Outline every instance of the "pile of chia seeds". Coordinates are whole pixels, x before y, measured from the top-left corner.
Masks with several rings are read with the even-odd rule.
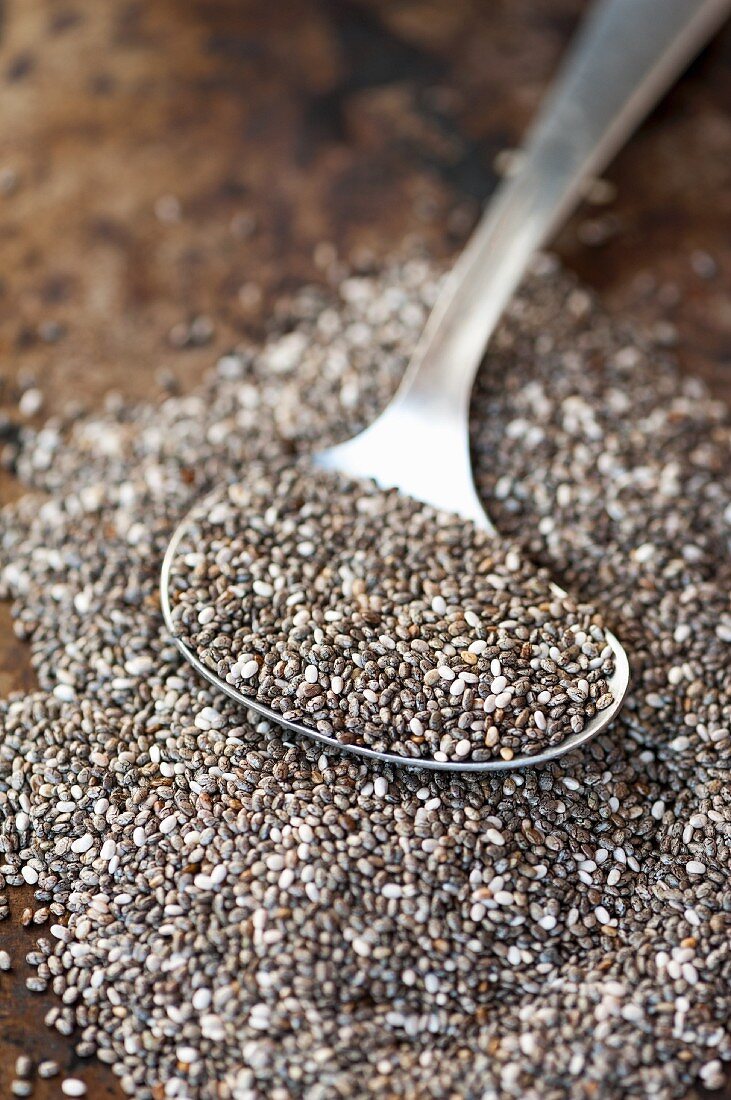
[[[727,411],[639,334],[611,322],[587,294],[543,260],[509,311],[480,375],[473,405],[473,451],[482,498],[499,528],[578,599],[595,602],[629,651],[635,680],[620,720],[583,750],[543,768],[479,778],[377,765],[298,740],[209,689],[184,662],[162,626],[157,589],[159,563],[173,527],[202,494],[238,482],[253,462],[264,468],[353,434],[385,404],[400,376],[439,281],[427,264],[414,260],[295,296],[265,345],[225,357],[198,393],[132,408],[113,400],[104,415],[24,433],[16,463],[29,495],[3,512],[2,576],[19,633],[29,641],[39,690],[0,704],[1,885],[32,884],[40,933],[31,988],[57,994],[46,1020],[65,1036],[78,1026],[77,1051],[111,1064],[125,1094],[144,1100],[273,1100],[377,1097],[550,1100],[685,1096],[696,1079],[717,1087],[730,1052],[729,858],[731,422]]]
[[[587,722],[614,702],[607,680],[614,670],[613,652],[592,610],[557,594],[522,554],[472,523],[364,482],[313,470],[304,463],[273,469],[253,464],[244,480],[207,499],[193,516],[172,565],[170,591],[176,635],[222,680],[278,713],[344,743],[417,759],[476,763],[534,753],[583,731]]]

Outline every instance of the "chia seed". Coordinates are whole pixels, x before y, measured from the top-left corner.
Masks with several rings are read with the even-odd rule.
[[[634,678],[627,706],[611,729],[580,751],[542,768],[479,779],[376,765],[298,740],[202,684],[164,631],[157,596],[158,566],[174,525],[203,494],[239,484],[255,463],[268,472],[358,431],[385,404],[397,384],[437,289],[438,275],[420,259],[349,277],[330,290],[304,290],[279,309],[265,345],[231,352],[196,393],[132,407],[115,398],[101,415],[23,429],[15,458],[29,495],[4,510],[0,563],[18,634],[29,641],[39,690],[0,701],[1,889],[32,879],[49,918],[33,956],[38,982],[54,991],[46,1023],[113,1068],[124,1094],[145,1100],[167,1093],[190,1100],[380,1096],[616,1100],[630,1096],[679,1097],[697,1080],[716,1088],[730,1056],[729,856],[731,420],[698,381],[680,376],[668,349],[609,319],[589,295],[544,258],[508,311],[479,376],[471,413],[474,463],[481,495],[502,536],[602,616],[629,649]]]

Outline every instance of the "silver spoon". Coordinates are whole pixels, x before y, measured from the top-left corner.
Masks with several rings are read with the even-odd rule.
[[[580,200],[587,181],[601,170],[731,10],[731,0],[597,0],[582,25],[559,76],[524,145],[518,173],[501,185],[451,274],[433,310],[399,390],[384,412],[357,437],[314,456],[315,466],[397,488],[410,497],[471,520],[481,528],[494,532],[474,489],[469,451],[468,410],[474,378],[490,335],[525,272],[530,259]],[[284,720],[278,713],[232,687],[202,663],[179,637],[173,639],[197,672],[229,697],[287,728],[335,748],[398,765],[465,772],[501,771],[545,763],[587,742],[607,726],[620,711],[629,683],[629,659],[616,637],[606,632],[616,668],[608,683],[614,702],[588,722],[582,731],[537,754],[477,763],[409,758],[342,742],[298,722]],[[184,518],[169,543],[162,566],[161,601],[166,626],[174,634],[169,587],[171,565],[188,523]]]

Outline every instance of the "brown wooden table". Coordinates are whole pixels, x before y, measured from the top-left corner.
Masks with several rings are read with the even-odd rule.
[[[154,395],[163,373],[185,388],[220,352],[259,330],[268,302],[280,290],[312,275],[315,244],[329,240],[343,253],[369,248],[377,257],[411,233],[445,256],[456,249],[495,183],[494,156],[516,142],[536,105],[582,5],[576,0],[104,0],[6,0],[0,11],[0,351],[2,366],[0,404],[16,421],[19,387],[35,376],[45,393],[44,414],[80,401],[92,408],[111,387],[130,395]],[[609,172],[618,194],[608,207],[582,210],[560,237],[559,252],[610,306],[678,331],[682,361],[707,378],[719,394],[731,395],[731,32],[728,28],[700,59]],[[96,1063],[79,1065],[70,1043],[47,1030],[41,1020],[50,1000],[26,992],[24,956],[33,938],[16,920],[32,894],[13,891],[13,919],[0,926],[0,938],[16,959],[13,973],[0,975],[0,1098],[8,1095],[16,1053],[56,1058],[86,1079],[93,1100],[120,1096],[112,1074]],[[13,641],[5,608],[0,623],[0,690],[32,685],[23,647]],[[37,1084],[35,1097],[59,1097],[59,1080]],[[6,499],[17,489],[5,475],[0,486]],[[199,340],[187,340],[188,327],[197,317]]]

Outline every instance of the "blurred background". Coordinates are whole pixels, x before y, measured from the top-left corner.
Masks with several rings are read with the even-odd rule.
[[[111,389],[136,397],[192,384],[221,351],[258,334],[278,294],[321,274],[334,255],[374,264],[403,242],[419,242],[444,259],[457,252],[528,123],[584,5],[576,0],[33,0],[5,0],[0,9],[0,445],[7,459],[20,425],[97,406]],[[643,319],[721,394],[731,397],[731,30],[725,28],[633,140],[556,243],[563,260],[599,293],[611,310]],[[21,971],[0,986],[0,1082],[20,1048],[69,1063],[71,1045],[44,1029],[39,999],[26,992]],[[0,690],[31,684],[23,652],[0,617]],[[94,1098],[117,1096],[110,1074],[96,1067]],[[12,921],[1,932],[27,951],[32,936]],[[0,479],[4,499],[16,490],[7,469]],[[13,891],[13,906],[22,908],[22,891]]]
[[[343,256],[369,249],[377,259],[408,236],[424,240],[434,252],[450,256],[463,241],[506,158],[500,155],[520,139],[584,4],[576,0],[107,0],[4,0],[0,30],[0,347],[4,371],[26,383],[41,374],[49,403],[65,394],[95,402],[111,386],[142,394],[162,368],[187,385],[222,350],[257,328],[273,292],[314,275],[317,244],[330,241]],[[726,28],[612,167],[608,186],[575,218],[558,243],[564,258],[616,308],[657,308],[665,321],[678,320],[695,369],[709,370],[703,360],[731,347],[731,303],[715,269],[728,273],[731,244],[731,32]],[[12,408],[18,396],[6,388],[3,398]]]

